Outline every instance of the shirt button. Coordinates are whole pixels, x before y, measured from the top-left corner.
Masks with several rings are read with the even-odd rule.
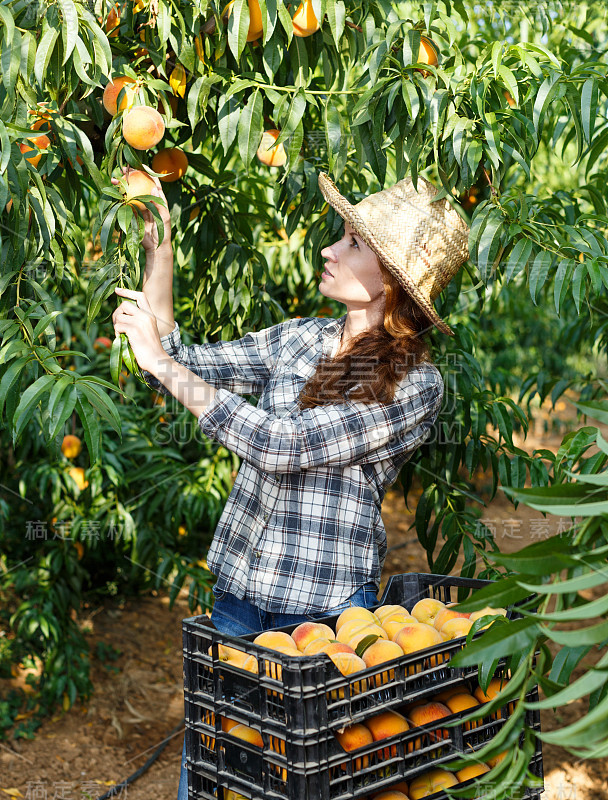
[[[269,517],[269,516],[266,512],[263,516],[264,521],[267,521]]]
[[[257,550],[253,552],[256,559],[259,559],[261,556],[261,552]]]

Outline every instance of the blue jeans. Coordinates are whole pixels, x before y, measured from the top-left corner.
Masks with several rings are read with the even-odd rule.
[[[378,603],[375,583],[367,583],[359,588],[350,598],[328,611],[305,614],[287,614],[268,612],[257,607],[228,593],[215,600],[211,616],[211,620],[218,630],[228,635],[241,636],[277,627],[281,627],[335,615],[344,609],[353,606],[371,607]],[[177,800],[188,800],[188,787],[186,763],[186,751],[184,738]]]

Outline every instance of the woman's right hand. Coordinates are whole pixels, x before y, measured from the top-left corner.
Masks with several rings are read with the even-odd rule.
[[[141,243],[146,253],[153,252],[159,247],[159,239],[156,221],[151,212],[146,208],[137,210],[144,218],[145,228],[144,236]],[[164,237],[161,245],[170,246],[171,240],[171,224],[170,215],[167,205],[167,201],[159,178],[151,176],[150,177],[154,182],[154,187],[150,194],[157,196],[166,204],[164,206],[154,203],[159,212],[164,225]],[[123,167],[123,178],[133,169],[129,167]],[[116,185],[118,183],[117,179],[112,178],[112,183]]]

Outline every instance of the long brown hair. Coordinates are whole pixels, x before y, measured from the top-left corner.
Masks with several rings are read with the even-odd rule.
[[[385,292],[385,304],[383,324],[362,333],[352,339],[345,350],[339,357],[332,359],[322,355],[318,362],[315,372],[308,380],[300,392],[298,403],[300,409],[345,402],[347,392],[349,400],[367,403],[392,401],[398,384],[413,367],[422,362],[431,362],[430,351],[425,336],[433,327],[424,312],[411,298],[385,266],[379,261]]]

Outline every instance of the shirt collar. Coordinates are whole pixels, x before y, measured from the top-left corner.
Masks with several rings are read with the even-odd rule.
[[[324,322],[321,333],[323,337],[338,337],[342,335],[347,315],[346,314],[337,319],[331,318],[325,321]]]

